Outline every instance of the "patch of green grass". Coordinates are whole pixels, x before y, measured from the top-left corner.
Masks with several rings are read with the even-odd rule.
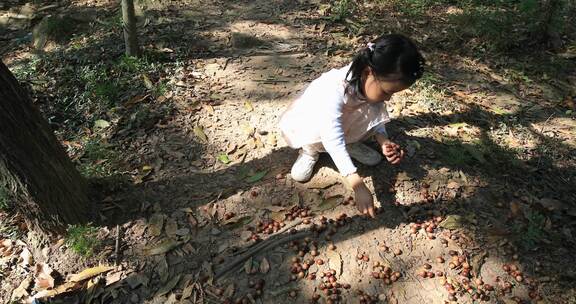
[[[480,162],[485,162],[485,160],[482,153],[474,149],[474,146],[468,144],[464,144],[458,141],[449,140],[445,143],[446,145],[441,152],[441,160],[445,163],[457,167],[461,167],[474,165]]]
[[[81,80],[84,82],[86,91],[84,92],[87,98],[94,98],[101,103],[107,106],[111,106],[116,103],[121,89],[116,78],[111,75],[107,67],[103,65],[98,65],[94,67],[85,67],[81,69],[80,76]]]
[[[8,210],[9,207],[10,197],[8,190],[4,185],[0,185],[0,211],[3,211]]]
[[[86,225],[72,225],[68,227],[67,231],[67,235],[65,239],[67,245],[75,252],[80,255],[84,257],[89,257],[93,255],[95,250],[100,244],[100,242],[97,238],[98,228],[91,226],[91,224]]]
[[[353,0],[336,0],[332,2],[331,16],[331,20],[334,22],[338,22],[342,21],[348,17],[353,14],[355,7]]]
[[[545,237],[546,233],[544,229],[546,224],[546,217],[542,214],[536,211],[529,211],[525,214],[526,218],[526,222],[520,223],[516,222],[513,228],[515,233],[518,238],[520,245],[526,249],[531,249],[539,243],[541,239]]]
[[[115,171],[115,167],[119,161],[119,155],[112,147],[112,145],[108,144],[101,140],[95,139],[89,139],[84,146],[84,154],[80,159],[79,170],[85,177],[92,178],[111,176]]]
[[[123,55],[120,59],[118,65],[121,70],[131,73],[140,73],[147,70],[150,66],[148,62],[147,57],[135,57]]]

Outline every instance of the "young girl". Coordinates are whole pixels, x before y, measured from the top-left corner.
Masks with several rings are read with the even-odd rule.
[[[424,59],[410,39],[402,35],[394,34],[381,36],[356,55],[351,64],[345,67],[325,73],[311,83],[300,97],[292,103],[280,119],[280,129],[290,147],[300,149],[300,155],[292,167],[291,175],[294,180],[304,182],[310,179],[320,152],[328,152],[339,171],[355,192],[355,198],[359,211],[374,217],[374,208],[372,195],[364,183],[351,159],[352,158],[363,164],[372,166],[378,164],[382,159],[381,154],[361,143],[373,136],[379,144],[386,159],[392,164],[397,164],[402,160],[404,153],[400,146],[389,140],[384,126],[389,120],[385,102],[389,100],[393,94],[406,89],[423,75]]]

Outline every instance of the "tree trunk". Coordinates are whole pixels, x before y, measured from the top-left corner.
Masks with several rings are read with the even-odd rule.
[[[93,214],[91,204],[89,200],[87,183],[78,172],[37,108],[33,105],[31,100],[2,61],[0,59],[0,186],[6,187],[14,196],[15,208],[24,215],[30,229],[43,233],[55,232],[59,233],[63,232],[67,224],[87,223]]]
[[[136,22],[134,6],[133,0],[122,0],[122,6],[123,26],[125,45],[125,54],[128,56],[139,56],[139,52],[137,36],[136,27]]]

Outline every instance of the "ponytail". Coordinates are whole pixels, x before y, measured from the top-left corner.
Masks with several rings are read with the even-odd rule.
[[[362,74],[366,67],[370,67],[376,78],[383,80],[394,81],[400,81],[408,85],[412,84],[423,75],[425,60],[418,50],[415,44],[408,38],[402,35],[395,34],[381,36],[360,51],[353,59],[351,66],[346,75],[347,83],[346,93],[352,95],[365,98],[362,86]]]

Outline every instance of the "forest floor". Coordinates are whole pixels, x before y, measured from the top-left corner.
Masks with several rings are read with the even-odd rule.
[[[96,0],[32,2],[10,0],[0,8],[0,53],[4,62],[29,91],[72,158],[97,191],[98,219],[91,225],[72,227],[32,258],[22,218],[6,204],[0,212],[0,301],[6,303],[48,299],[54,303],[305,303],[320,296],[319,303],[447,303],[576,303],[576,268],[573,257],[576,246],[576,121],[574,115],[576,68],[573,45],[564,52],[497,52],[450,21],[465,13],[458,7],[445,4],[412,15],[397,7],[404,1],[201,1],[136,1],[142,59],[124,57],[119,1]],[[280,114],[306,85],[325,71],[347,65],[355,52],[380,33],[404,32],[419,42],[427,60],[426,74],[416,85],[394,97],[387,105],[393,120],[387,127],[392,137],[407,150],[407,158],[397,167],[384,162],[374,167],[359,166],[379,208],[376,220],[360,216],[328,155],[322,157],[312,181],[303,184],[292,181],[288,173],[299,152],[287,147],[276,126]]]

